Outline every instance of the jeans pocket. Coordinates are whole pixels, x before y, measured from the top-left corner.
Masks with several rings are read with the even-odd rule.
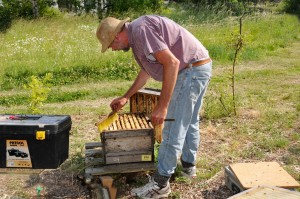
[[[210,78],[208,76],[206,77],[202,77],[204,76],[200,77],[194,76],[192,78],[191,86],[191,90],[190,94],[191,98],[193,101],[197,101],[202,92],[206,89],[206,87],[208,84],[208,82]]]

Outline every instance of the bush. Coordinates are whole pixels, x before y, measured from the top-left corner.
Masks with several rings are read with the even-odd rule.
[[[62,13],[58,10],[60,9],[49,7],[47,7],[44,11],[43,13],[43,17],[50,18],[62,16]]]
[[[33,11],[33,7],[32,2],[31,0],[2,0],[4,8],[8,10],[9,10],[12,15],[13,18],[22,18],[31,19],[35,18]],[[47,8],[51,5],[52,1],[53,0],[36,0],[37,2],[37,3],[39,14],[41,17],[43,15],[46,9]]]
[[[162,5],[162,1],[160,0],[138,0],[140,1],[134,0],[129,0],[125,1],[121,0],[116,0],[112,1],[107,1],[109,2],[108,7],[109,5],[109,10],[113,12],[122,12],[127,11],[130,9],[131,9],[138,12],[145,10],[149,10],[149,9],[154,11],[160,9]]]
[[[281,10],[291,14],[295,14],[298,15],[299,19],[300,17],[300,7],[299,0],[285,0],[280,3],[283,5],[283,10]]]
[[[0,6],[0,32],[4,32],[9,28],[10,28],[12,21],[12,16],[10,10],[4,7],[5,6]]]

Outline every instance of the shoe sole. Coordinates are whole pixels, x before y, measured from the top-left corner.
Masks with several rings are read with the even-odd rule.
[[[181,175],[192,180],[197,178],[197,177],[196,173],[195,175],[189,175],[184,172],[181,171]]]
[[[167,193],[162,195],[156,196],[150,198],[146,197],[142,197],[136,196],[143,199],[157,199],[164,198],[168,198],[168,197],[171,192],[171,191]]]

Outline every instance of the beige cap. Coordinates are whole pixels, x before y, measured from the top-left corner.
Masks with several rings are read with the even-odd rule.
[[[103,19],[100,24],[97,30],[96,35],[98,39],[102,45],[102,49],[101,52],[104,53],[115,38],[115,37],[121,30],[124,24],[130,20],[131,19],[127,17],[127,18],[123,20],[119,20],[115,18],[111,17],[106,17],[108,18]]]

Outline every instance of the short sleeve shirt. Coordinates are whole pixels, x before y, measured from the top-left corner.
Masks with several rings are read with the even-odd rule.
[[[194,37],[191,33],[181,26],[170,19],[161,16],[153,15],[147,15],[140,17],[130,23],[126,24],[129,34],[129,44],[132,50],[136,60],[140,67],[148,73],[154,80],[162,81],[163,75],[163,66],[155,59],[154,54],[159,51],[169,49],[180,62],[179,69],[180,70],[184,69],[189,63],[198,60],[203,60],[209,58],[208,52],[198,39]]]

